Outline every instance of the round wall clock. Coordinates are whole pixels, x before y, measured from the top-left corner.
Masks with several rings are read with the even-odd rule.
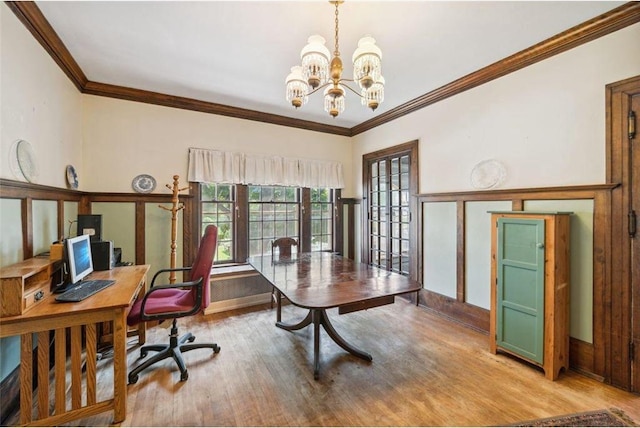
[[[139,193],[150,193],[155,189],[156,185],[156,180],[151,176],[147,174],[140,174],[134,178],[132,182],[132,186],[133,190]]]

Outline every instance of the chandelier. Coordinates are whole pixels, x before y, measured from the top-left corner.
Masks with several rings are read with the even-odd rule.
[[[345,110],[345,87],[359,96],[363,105],[375,110],[384,99],[384,87],[385,81],[381,74],[381,50],[375,43],[375,39],[369,36],[361,38],[352,57],[353,65],[353,79],[342,78],[343,67],[339,49],[339,14],[338,7],[345,0],[330,0],[329,2],[335,5],[335,48],[331,59],[329,51],[325,45],[325,39],[318,35],[313,35],[308,38],[308,43],[301,51],[301,66],[294,66],[286,79],[286,100],[292,104],[296,109],[304,105],[308,100],[308,96],[324,88],[324,109],[334,118]],[[359,93],[344,82],[356,82],[360,88]]]

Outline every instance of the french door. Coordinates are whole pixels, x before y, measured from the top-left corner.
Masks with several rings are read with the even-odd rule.
[[[362,260],[368,264],[405,275],[417,279],[416,241],[417,231],[415,215],[418,173],[418,142],[414,141],[401,145],[363,155],[363,184],[364,198],[363,209],[364,217],[363,249]]]

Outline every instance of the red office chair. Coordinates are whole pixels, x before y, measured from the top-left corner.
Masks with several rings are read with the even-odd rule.
[[[172,357],[177,364],[181,373],[180,381],[188,380],[188,372],[181,353],[200,348],[211,348],[215,354],[221,350],[217,344],[191,344],[195,339],[194,334],[188,333],[178,339],[177,318],[189,316],[202,312],[208,306],[210,299],[210,274],[217,243],[217,226],[209,225],[206,229],[192,267],[169,269],[162,269],[155,274],[152,280],[151,287],[144,297],[135,302],[127,318],[128,325],[135,325],[141,322],[159,320],[173,319],[169,344],[142,346],[140,353],[140,358],[144,358],[150,350],[158,353],[132,370],[128,376],[129,384],[137,383],[139,373],[143,370],[159,361]],[[172,271],[190,271],[189,281],[166,285],[154,285],[159,274]]]
[[[295,247],[299,253],[299,247],[296,239],[288,237],[275,239],[272,243],[272,260],[285,261],[292,258],[292,247]],[[272,286],[271,301],[271,308],[273,308],[273,303],[276,302],[277,312],[277,322],[281,322],[281,316],[282,294]],[[277,254],[274,250],[278,250]]]

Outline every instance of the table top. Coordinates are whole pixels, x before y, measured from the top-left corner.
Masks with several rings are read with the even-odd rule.
[[[326,309],[387,296],[393,296],[417,291],[421,288],[420,284],[402,275],[357,262],[332,253],[323,252],[295,253],[291,259],[275,260],[269,255],[249,258],[249,263],[258,271],[294,305],[311,309]]]
[[[137,296],[139,286],[150,267],[149,265],[138,265],[134,266],[118,267],[110,270],[93,272],[87,279],[103,279],[116,280],[114,284],[80,302],[55,302],[55,294],[50,295],[21,315],[0,318],[0,325],[4,325],[23,321],[49,318],[67,315],[72,312],[76,314],[101,310],[108,310],[130,306]]]

